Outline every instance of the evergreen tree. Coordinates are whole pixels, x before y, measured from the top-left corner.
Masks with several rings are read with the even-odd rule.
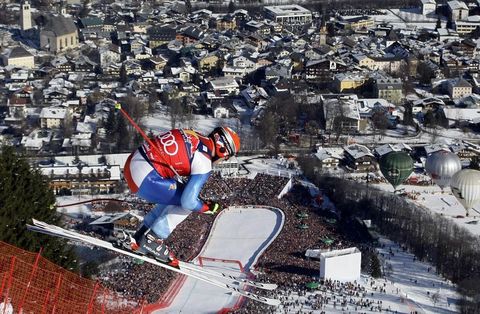
[[[372,254],[371,257],[371,273],[372,277],[377,278],[381,277],[382,275],[380,262],[377,255],[376,254]]]
[[[58,225],[60,224],[60,217],[55,210],[55,198],[53,192],[48,186],[43,176],[36,170],[32,169],[25,160],[16,156],[13,147],[3,147],[0,156],[0,240],[30,251],[37,252],[42,248],[42,256],[64,267],[70,268],[76,267],[73,252],[64,240],[26,230],[26,224],[31,222],[32,218]]]
[[[188,14],[192,13],[192,5],[190,0],[186,0],[185,2],[186,10]]]
[[[228,7],[228,12],[231,13],[235,12],[236,8],[235,3],[232,1],[230,1]]]
[[[130,139],[129,134],[125,120],[121,117],[120,116],[117,120],[115,133],[116,135],[116,139],[117,147],[119,151],[123,151],[129,149]]]
[[[125,64],[122,64],[119,74],[120,78],[120,82],[124,85],[128,82],[128,77],[126,69]]]
[[[108,139],[111,141],[113,141],[114,137],[116,122],[116,117],[115,110],[111,109],[105,123],[105,127],[107,135],[107,139]]]
[[[473,156],[471,160],[469,166],[470,169],[480,170],[480,158],[476,156]]]

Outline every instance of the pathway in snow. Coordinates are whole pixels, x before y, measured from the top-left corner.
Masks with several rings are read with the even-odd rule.
[[[194,261],[212,269],[221,267],[222,271],[226,270],[238,276],[241,266],[248,270],[256,263],[257,259],[275,238],[283,227],[284,217],[282,212],[278,209],[258,207],[252,208],[232,207],[222,212],[217,218],[210,234],[200,254]],[[186,278],[170,305],[164,309],[155,311],[154,313],[208,313],[217,312],[225,308],[231,308],[240,302],[239,297],[226,292],[220,288],[215,287],[191,278]]]

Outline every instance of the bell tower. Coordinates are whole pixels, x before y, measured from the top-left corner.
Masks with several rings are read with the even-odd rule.
[[[24,0],[21,5],[20,24],[22,31],[24,31],[28,30],[32,28],[31,7],[29,1],[28,3],[28,0]]]

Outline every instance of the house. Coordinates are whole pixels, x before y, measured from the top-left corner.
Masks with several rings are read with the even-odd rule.
[[[347,167],[348,168],[356,172],[372,172],[378,170],[378,164],[374,156],[370,150],[366,146],[358,144],[352,144],[344,147],[344,160]]]
[[[306,63],[305,68],[305,75],[306,79],[318,81],[323,82],[330,82],[333,80],[334,76],[338,71],[344,70],[348,67],[345,64],[339,63],[335,61],[327,59],[323,59],[319,60],[311,60]]]
[[[134,59],[130,59],[123,62],[123,66],[125,67],[126,74],[129,75],[141,75],[143,72],[142,66],[140,62],[140,61]]]
[[[53,107],[42,108],[40,115],[40,124],[41,128],[46,129],[59,129],[64,127],[66,123],[67,117],[67,109],[63,108]]]
[[[93,61],[88,57],[84,55],[79,56],[73,60],[74,64],[74,71],[76,72],[80,72],[91,73],[95,72],[96,66],[97,68],[97,63]]]
[[[261,35],[255,34],[249,34],[249,35],[245,37],[245,43],[246,43],[256,48],[257,51],[262,51],[266,49],[268,45],[268,43]]]
[[[266,67],[265,70],[265,77],[267,80],[276,78],[280,78],[290,79],[292,75],[292,71],[293,65],[286,65],[278,63]]]
[[[198,69],[201,73],[209,72],[213,70],[217,69],[220,61],[220,58],[215,54],[217,53],[212,52],[202,57],[197,61]]]
[[[13,48],[5,50],[2,54],[2,60],[4,66],[14,67],[25,68],[31,69],[35,67],[34,56],[24,48],[19,46]]]
[[[443,107],[442,110],[451,127],[459,127],[471,125],[478,125],[480,122],[480,108],[467,108],[453,107],[455,108],[447,107]]]
[[[212,104],[212,109],[213,117],[216,118],[227,118],[227,120],[230,116],[229,113],[229,109],[221,104]]]
[[[403,92],[403,81],[399,78],[376,78],[374,86],[374,93],[375,97],[385,99],[389,101],[394,104],[400,104],[404,97]]]
[[[366,123],[361,123],[361,119],[358,106],[356,95],[328,95],[328,97],[321,97],[321,101],[323,109],[324,120],[323,123],[324,127],[327,132],[335,132],[340,131],[343,133],[355,133],[362,129],[366,126]]]
[[[245,30],[254,33],[261,35],[268,35],[271,33],[271,29],[269,25],[260,21],[251,20],[244,24],[244,26]]]
[[[360,117],[366,119],[371,118],[374,113],[380,110],[392,116],[397,116],[398,112],[395,105],[384,99],[378,98],[363,98],[357,100],[360,116]]]
[[[252,85],[253,86],[249,86],[241,91],[240,93],[247,105],[251,108],[264,105],[268,100],[270,98],[269,96],[263,87]]]
[[[447,7],[451,20],[455,22],[456,21],[466,19],[469,15],[469,10],[467,5],[462,1],[455,0],[453,1],[448,1],[447,3]]]
[[[361,72],[360,73],[352,72],[348,72],[344,73],[339,73],[334,75],[333,85],[336,91],[341,92],[348,90],[353,90],[362,86],[367,80],[365,73]]]
[[[472,94],[472,86],[469,82],[462,78],[456,78],[458,79],[449,80],[447,84],[448,92],[451,98],[454,99],[463,97]]]
[[[9,117],[14,118],[22,119],[26,118],[27,112],[27,108],[32,105],[33,95],[33,88],[27,85],[21,89],[14,92],[7,100],[8,113]]]
[[[359,65],[357,66],[364,67],[370,69],[374,69],[375,67],[375,61],[371,58],[364,54],[355,54],[357,55],[353,55],[353,60]]]
[[[208,81],[209,87],[209,89],[220,96],[237,95],[238,95],[239,91],[239,86],[237,82],[234,78],[230,77],[217,77],[219,78],[215,78]]]
[[[104,47],[100,49],[99,48],[100,66],[102,69],[113,63],[115,64],[120,62],[121,60],[121,55],[117,46],[116,46],[112,44],[107,47]]]
[[[53,132],[50,130],[44,130],[36,129],[31,132],[31,133],[27,135],[22,137],[21,142],[22,146],[25,147],[26,150],[31,151],[38,151],[40,150],[49,144],[52,140],[53,136]]]
[[[461,141],[463,142],[458,142],[450,145],[449,147],[452,152],[458,155],[463,164],[469,164],[474,158],[478,158],[480,155],[480,149],[479,145],[466,141]]]
[[[235,77],[243,77],[249,73],[256,70],[256,63],[249,58],[245,56],[238,56],[230,59],[228,63],[224,65],[222,71],[224,74],[224,76]]]
[[[393,151],[397,152],[399,151],[410,152],[412,151],[412,147],[404,143],[398,143],[396,144],[386,144],[379,146],[374,149],[374,153],[375,157],[379,159],[381,157]]]
[[[355,17],[345,18],[337,22],[336,25],[337,26],[341,29],[346,29],[357,30],[373,28],[375,25],[373,18],[369,16],[359,16]]]
[[[204,35],[204,31],[198,27],[190,26],[186,28],[179,32],[177,32],[175,39],[181,42],[185,45],[186,45],[198,42]]]
[[[436,8],[436,4],[435,0],[421,0],[421,4],[422,14],[423,16],[427,16],[429,14],[435,14]]]
[[[427,98],[416,100],[412,102],[412,110],[413,114],[419,113],[420,112],[424,112],[424,113],[429,111],[436,110],[445,106],[445,102],[442,99],[434,97],[431,97]]]
[[[151,49],[155,48],[176,39],[176,31],[174,28],[168,27],[159,26],[155,25],[147,29],[148,44]]]
[[[339,165],[339,164],[344,157],[343,155],[345,151],[341,148],[337,147],[318,147],[316,154],[315,152],[315,157],[320,161],[322,169],[337,169]]]
[[[237,26],[236,19],[234,15],[227,14],[222,16],[216,20],[216,27],[217,31],[235,30]]]

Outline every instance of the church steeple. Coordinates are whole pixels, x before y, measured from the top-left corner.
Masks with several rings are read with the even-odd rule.
[[[326,43],[327,36],[328,32],[326,27],[325,16],[325,11],[322,15],[321,24],[320,22],[319,40],[319,44],[321,45],[325,45]]]
[[[20,23],[21,29],[24,31],[28,30],[32,28],[31,8],[29,1],[28,3],[28,0],[24,0],[26,1],[23,1],[21,6]]]

